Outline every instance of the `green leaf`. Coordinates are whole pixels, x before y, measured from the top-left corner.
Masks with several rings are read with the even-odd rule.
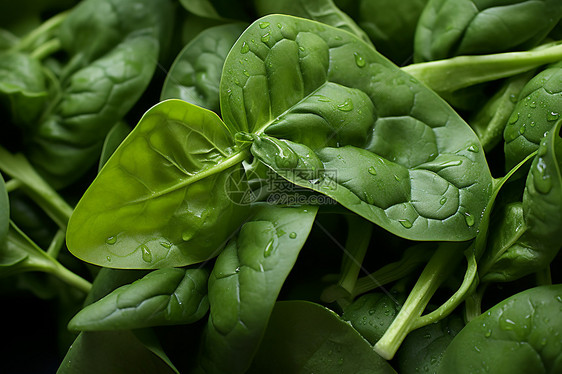
[[[279,207],[268,205],[257,205],[251,218],[242,226],[237,237],[231,241],[217,259],[209,281],[209,293],[210,313],[209,322],[203,336],[200,369],[207,373],[244,373],[250,364],[265,330],[269,317],[281,288],[309,234],[317,212],[317,207]]]
[[[241,24],[227,24],[209,28],[203,31],[181,50],[176,58],[167,75],[162,89],[161,100],[172,99],[180,99],[213,111],[219,114],[219,85],[224,61],[233,44],[244,30],[246,26]]]
[[[538,74],[523,87],[503,133],[505,142],[504,147],[507,171],[537,149],[546,132],[551,130],[562,114],[562,61],[549,67]]]
[[[325,194],[356,213],[397,235],[413,240],[468,240],[476,235],[480,218],[491,192],[491,177],[479,141],[468,125],[437,95],[392,64],[369,46],[347,32],[311,21],[287,16],[268,16],[257,21],[248,28],[234,46],[225,63],[221,86],[221,108],[224,121],[235,131],[252,132],[259,135],[252,147],[252,153],[262,162],[293,183]]]
[[[107,161],[122,142],[132,130],[130,126],[126,122],[120,121],[114,125],[108,133],[103,144],[103,146],[100,157],[98,172],[102,169],[103,166]]]
[[[135,128],[114,153],[77,205],[69,223],[67,235],[67,245],[72,253],[85,261],[102,266],[118,268],[151,268],[183,266],[203,261],[218,255],[228,238],[244,220],[246,207],[238,203],[230,192],[236,190],[242,171],[240,163],[247,157],[247,151],[235,151],[231,133],[216,114],[180,100],[169,100],[160,103],[147,111]]]
[[[320,305],[303,301],[284,301],[276,304],[270,319],[265,336],[251,368],[247,373],[323,373],[327,374],[344,373],[362,373],[366,374],[395,373],[391,366],[373,351],[369,343],[362,338],[351,326],[330,310]]]
[[[284,14],[309,19],[347,31],[357,36],[370,45],[372,43],[366,33],[345,13],[338,8],[332,0],[281,0],[275,1],[261,0],[257,0],[253,2],[259,15],[276,14]]]
[[[483,281],[511,281],[540,270],[550,264],[562,246],[562,139],[559,135],[562,120],[559,120],[556,126],[548,132],[541,142],[540,146],[531,166],[527,179],[522,202],[517,202],[507,205],[502,212],[487,244],[488,249],[480,262],[480,276]]]
[[[524,49],[538,45],[562,17],[562,3],[557,0],[545,0],[541,1],[527,0],[430,0],[424,9],[418,23],[415,38],[415,61],[422,61],[438,60],[454,56],[474,54],[485,54]]]
[[[208,271],[204,269],[166,268],[151,272],[142,278],[130,284],[119,287],[106,296],[78,312],[69,323],[69,329],[76,331],[125,330],[146,327],[192,323],[200,319],[206,314],[208,309],[207,290]]]
[[[60,26],[59,33],[62,48],[71,58],[62,71],[61,82],[63,89],[43,114],[42,119],[33,130],[26,132],[26,155],[42,175],[56,188],[61,188],[75,181],[97,162],[106,135],[113,125],[125,115],[138,100],[148,85],[155,70],[169,20],[170,4],[166,1],[142,0],[144,1],[87,0],[75,7]]]
[[[10,204],[8,194],[6,188],[5,182],[0,172],[0,248],[2,248],[9,229],[10,211]]]
[[[27,125],[37,120],[42,111],[47,99],[47,93],[43,71],[40,63],[26,54],[14,52],[5,52],[0,54],[0,106],[5,108],[10,118],[14,124],[21,125]]]
[[[77,337],[64,358],[56,374],[74,373],[95,374],[99,373],[116,374],[169,374],[178,372],[160,350],[151,349],[144,344],[130,331],[106,331],[102,332],[83,332]]]
[[[562,295],[562,284],[538,287],[526,290],[504,300],[467,324],[453,340],[445,352],[438,373],[467,373],[488,372],[501,374],[506,373],[555,373],[561,370],[560,352],[562,351],[562,341],[557,333],[562,330],[562,319],[559,318]]]

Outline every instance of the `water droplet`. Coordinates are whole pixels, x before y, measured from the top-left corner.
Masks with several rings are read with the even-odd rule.
[[[318,97],[318,101],[321,102],[330,102],[331,100],[331,99],[323,95],[315,95]]]
[[[465,212],[465,218],[466,224],[470,227],[471,227],[475,224],[475,220],[473,216],[470,213],[466,212]]]
[[[558,120],[560,116],[559,113],[550,111],[547,115],[547,120],[550,121],[554,121]]]
[[[297,233],[296,232],[292,232],[289,234],[289,238],[294,239],[298,238],[297,237]]]
[[[434,365],[436,364],[438,360],[437,361],[437,357],[433,356],[431,356],[430,362],[433,366]]]
[[[509,99],[512,103],[516,103],[517,101],[517,96],[514,94],[510,94]]]
[[[117,242],[117,238],[115,236],[111,236],[106,239],[106,244],[112,245],[116,243]]]
[[[475,346],[474,347],[474,348],[476,352],[480,352],[480,351],[479,347]]]
[[[270,37],[270,33],[269,32],[265,34],[261,37],[261,41],[265,43],[269,41]]]
[[[517,122],[519,118],[519,113],[517,113],[513,112],[508,121],[508,124],[513,124]]]
[[[368,313],[370,314],[368,315],[372,315],[375,314],[375,310],[374,309],[370,309]]]
[[[108,262],[111,262],[112,260],[110,256],[107,256],[106,259]]]
[[[394,175],[394,179],[397,181],[400,181],[400,177],[396,175]]]
[[[172,244],[168,242],[160,242],[160,245],[165,248],[168,249],[170,249],[172,246]]]
[[[541,342],[540,340],[540,344],[543,346],[546,346],[547,342],[547,338],[546,337],[542,337]]]
[[[524,134],[526,129],[525,125],[524,125],[519,128],[519,132],[522,136]]]
[[[377,175],[377,172],[374,166],[370,166],[372,167],[369,167],[368,172],[372,175]]]
[[[532,102],[531,102],[529,106],[532,108],[536,108],[537,105],[535,101],[534,101]]]
[[[462,164],[462,160],[457,160],[453,161],[450,161],[444,162],[439,165],[443,168],[445,168],[455,166],[460,166]]]
[[[194,235],[196,231],[196,229],[192,228],[187,230],[182,233],[182,240],[187,241],[189,241]]]
[[[425,333],[424,338],[429,339],[431,338],[431,334],[426,334]]]
[[[240,272],[240,268],[241,269],[239,265],[238,267],[236,267],[235,271],[236,273]]]
[[[365,191],[364,193],[365,197],[365,200],[368,204],[373,205],[375,201],[373,197],[369,192]]]
[[[510,319],[508,318],[501,318],[499,322],[500,328],[505,331],[509,331],[514,329],[516,327],[516,323]]]
[[[487,338],[488,338],[492,335],[492,331],[491,330],[487,330],[487,331],[484,336]]]
[[[532,121],[530,124],[531,127],[534,127],[536,125],[535,121]]]
[[[355,61],[356,65],[361,68],[365,66],[366,62],[364,58],[356,52],[354,53]]]
[[[412,223],[407,219],[399,219],[399,221],[403,227],[408,229],[412,227]]]
[[[532,171],[533,177],[533,183],[537,191],[543,194],[549,193],[552,187],[552,181],[550,175],[546,174],[545,170],[547,165],[544,165],[544,161],[540,158],[536,166]]]
[[[273,239],[268,242],[264,251],[264,257],[268,257],[274,252],[275,248],[275,244]]]
[[[468,147],[468,151],[475,153],[478,153],[479,151],[479,147],[476,145],[472,145]]]
[[[298,157],[292,150],[288,149],[280,149],[279,152],[275,156],[275,161],[278,167],[285,169],[292,169],[296,167],[298,163]]]
[[[142,245],[140,246],[142,253],[142,257],[143,261],[147,262],[151,262],[152,260],[152,254],[148,247],[146,245]]]
[[[260,28],[263,29],[264,29],[270,26],[270,23],[268,22],[260,22],[259,25]]]
[[[337,105],[338,110],[346,112],[352,111],[354,107],[352,102],[350,99],[346,99],[342,104]]]
[[[250,48],[248,43],[247,42],[243,42],[243,44],[242,44],[240,52],[243,54],[245,54],[249,52]]]
[[[301,46],[300,45],[299,50],[304,52],[305,50],[305,48]]]
[[[282,27],[283,27],[281,23],[277,23],[277,27],[280,29],[282,29]]]
[[[557,295],[559,296],[556,296],[556,299],[557,301],[562,303],[562,296],[561,295]]]
[[[442,197],[439,202],[441,204],[439,205],[444,205],[447,201],[447,197]]]

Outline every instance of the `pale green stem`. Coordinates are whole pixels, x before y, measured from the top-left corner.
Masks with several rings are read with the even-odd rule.
[[[20,188],[22,185],[21,181],[20,181],[16,179],[11,179],[5,183],[6,191],[8,192],[12,192]]]
[[[33,48],[34,44],[43,36],[51,32],[55,29],[59,27],[61,23],[65,20],[69,13],[68,11],[58,13],[58,14],[47,20],[42,24],[38,27],[25,36],[15,47],[15,51],[24,51],[28,49]]]
[[[65,230],[59,229],[53,238],[51,242],[47,251],[47,254],[53,258],[57,258],[60,251],[65,242],[65,238],[66,232]]]
[[[60,50],[62,45],[59,39],[52,39],[42,44],[29,55],[37,60],[41,60]]]
[[[348,216],[348,233],[342,266],[341,276],[338,285],[351,294],[355,286],[365,256],[370,242],[373,227],[372,223],[358,216]]]
[[[379,341],[375,344],[374,349],[380,356],[387,360],[392,359],[405,338],[413,329],[417,320],[421,315],[431,298],[442,283],[451,273],[462,258],[463,254],[459,247],[460,243],[442,243],[435,252],[421,274],[395,319]]]
[[[402,70],[415,77],[437,92],[453,92],[459,89],[482,83],[516,75],[549,63],[553,63],[562,60],[562,46],[560,42],[546,44],[529,51],[470,56],[459,56],[448,59],[414,64],[403,67]]]

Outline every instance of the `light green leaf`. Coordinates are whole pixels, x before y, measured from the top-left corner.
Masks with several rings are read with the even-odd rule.
[[[214,257],[221,251],[227,240],[244,219],[246,207],[238,204],[230,192],[236,190],[242,172],[240,163],[247,157],[247,151],[235,151],[231,134],[215,113],[179,100],[168,100],[158,104],[145,113],[140,122],[114,153],[77,205],[69,223],[67,234],[67,245],[72,253],[85,261],[102,266],[118,268],[153,268],[188,265]]]

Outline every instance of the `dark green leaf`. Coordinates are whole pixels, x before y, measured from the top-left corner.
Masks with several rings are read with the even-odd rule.
[[[500,374],[515,373],[556,373],[562,370],[560,355],[562,344],[559,333],[562,329],[562,320],[559,316],[562,303],[562,284],[532,288],[524,291],[504,300],[483,314],[469,322],[453,340],[446,350],[439,368],[439,373],[470,373],[487,372]]]
[[[240,24],[227,24],[206,29],[188,44],[184,48],[177,56],[166,77],[160,98],[161,100],[170,99],[180,99],[213,111],[219,114],[219,85],[224,61],[233,44],[246,27]]]
[[[154,271],[133,283],[119,287],[108,295],[81,310],[69,323],[69,329],[79,331],[122,330],[155,326],[191,323],[203,317],[208,310],[207,291],[208,270],[202,269],[188,269],[168,268]]]
[[[317,207],[279,207],[268,205],[260,205],[255,208],[251,219],[242,226],[237,237],[231,241],[217,259],[209,281],[210,318],[207,328],[203,336],[200,369],[207,373],[244,373],[250,364],[265,330],[269,317],[281,288],[309,234],[317,212]]]
[[[430,0],[424,9],[418,23],[415,38],[415,61],[432,61],[460,55],[475,54],[484,54],[529,48],[539,44],[562,17],[562,3],[558,0]]]
[[[330,310],[317,304],[301,301],[277,302],[271,316],[265,336],[253,364],[248,373],[321,373],[325,374],[348,373],[374,374],[395,372],[387,362],[375,353],[369,343],[362,338],[351,326]]]
[[[256,157],[292,183],[323,193],[358,214],[397,235],[416,240],[466,240],[475,236],[481,215],[491,193],[491,177],[478,139],[467,124],[439,97],[351,34],[313,21],[286,16],[268,16],[257,21],[247,29],[234,46],[225,63],[221,87],[221,107],[224,120],[233,130],[268,134],[281,140],[262,135],[253,143],[252,152]]]

